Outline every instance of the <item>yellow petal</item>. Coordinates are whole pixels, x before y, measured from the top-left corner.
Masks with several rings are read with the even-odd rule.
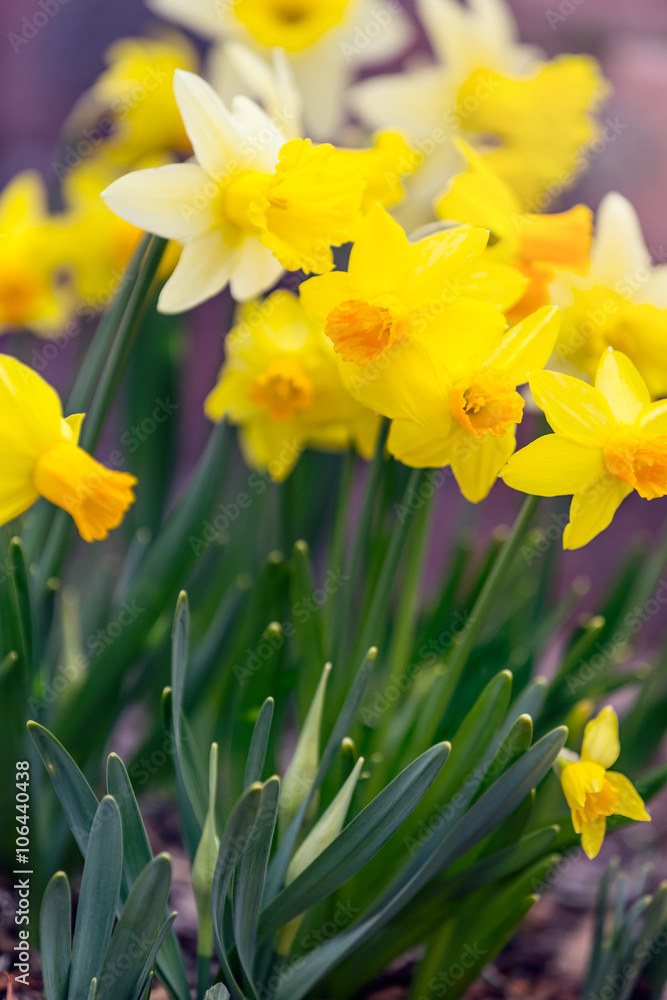
[[[24,481],[13,487],[3,474],[0,478],[0,525],[6,524],[30,508],[39,498],[39,494],[30,482],[25,483],[25,477],[21,477]]]
[[[610,706],[606,706],[596,718],[587,723],[584,732],[581,757],[582,760],[596,762],[606,769],[612,766],[620,754],[620,745],[618,731],[618,720],[615,710]]]
[[[565,375],[549,371],[537,371],[530,376],[530,387],[536,403],[545,413],[551,427],[558,434],[583,445],[602,444],[615,424],[614,418],[610,408],[602,393],[581,380]]]
[[[217,186],[197,164],[185,163],[168,165],[128,173],[111,183],[102,193],[103,200],[116,215],[140,229],[170,239],[186,239],[206,232],[215,222],[214,206],[218,191]]]
[[[619,794],[619,801],[614,813],[638,821],[650,821],[651,817],[646,810],[644,803],[631,782],[627,777],[617,772],[607,772],[606,779]]]
[[[639,427],[647,430],[650,435],[667,435],[667,400],[663,400],[651,405],[641,416],[639,422]]]
[[[491,434],[478,438],[461,430],[454,441],[450,459],[453,471],[463,495],[472,503],[478,503],[486,497],[513,451],[515,447],[515,437],[513,432],[509,431],[501,437]]]
[[[631,486],[605,472],[599,479],[594,481],[583,491],[574,495],[570,509],[570,523],[566,526],[563,537],[563,544],[565,549],[575,549],[587,544],[610,524],[619,505],[632,490]]]
[[[348,271],[351,281],[358,285],[366,296],[373,297],[389,293],[397,294],[398,290],[404,290],[412,277],[408,253],[409,245],[407,237],[402,227],[381,206],[376,206],[367,213],[360,226],[350,257]]]
[[[267,417],[261,417],[242,425],[239,440],[246,462],[252,467],[266,469],[274,481],[284,481],[292,470],[304,448],[304,439],[303,430],[296,421],[276,422]]]
[[[364,293],[353,282],[348,272],[333,271],[326,274],[309,278],[300,284],[299,293],[302,305],[307,314],[323,329],[330,312],[344,301],[362,297]]]
[[[464,272],[456,279],[462,296],[475,299],[492,305],[503,312],[507,311],[522,299],[528,286],[528,281],[525,275],[515,267],[495,262],[487,258],[487,253],[483,253],[468,274]]]
[[[605,353],[600,360],[594,386],[605,396],[618,423],[633,425],[645,407],[650,404],[651,398],[645,383],[638,371],[626,355],[610,348]]]
[[[441,310],[431,310],[428,305],[417,312],[412,322],[413,340],[423,344],[435,366],[451,373],[452,381],[457,381],[474,369],[483,367],[503,341],[505,330],[505,318],[500,311],[487,303],[464,298],[460,298]]]
[[[58,441],[61,436],[62,411],[59,397],[53,388],[32,369],[8,355],[0,355],[0,412],[2,416],[0,423],[0,450],[5,457],[12,453],[17,456],[24,455],[35,459],[45,450]]]
[[[64,423],[66,424],[68,431],[66,436],[70,436],[71,442],[78,445],[80,436],[82,424],[85,418],[85,413],[80,413],[78,414],[74,414],[64,418]]]
[[[606,817],[599,817],[593,821],[582,825],[581,834],[581,841],[583,850],[589,859],[595,858],[599,852],[603,842],[606,830]]]
[[[560,311],[554,306],[545,306],[524,319],[509,330],[498,349],[488,358],[488,364],[494,367],[503,368],[517,385],[527,381],[529,373],[543,368],[553,351],[560,327]]]
[[[573,494],[582,490],[605,472],[601,449],[580,445],[554,434],[541,437],[515,453],[500,475],[508,486],[526,493],[539,496],[555,496]]]
[[[27,226],[35,225],[42,221],[47,212],[48,207],[45,186],[40,174],[33,170],[25,170],[15,176],[0,193],[0,232],[5,236],[19,232]]]
[[[449,304],[463,294],[460,279],[462,270],[468,275],[473,268],[473,264],[485,249],[488,241],[488,232],[483,228],[463,228],[436,234],[409,246],[409,262],[411,278],[409,286],[406,290],[406,302],[414,307],[430,302]]]
[[[389,453],[399,461],[412,468],[438,468],[449,464],[451,452],[451,442],[449,436],[437,437],[421,426],[407,420],[394,420],[391,426],[387,445]]]
[[[573,812],[573,821],[576,832],[580,832],[576,812],[577,808],[585,805],[588,794],[598,792],[602,789],[605,776],[605,769],[597,763],[577,761],[564,767],[561,776],[562,789],[569,807]]]

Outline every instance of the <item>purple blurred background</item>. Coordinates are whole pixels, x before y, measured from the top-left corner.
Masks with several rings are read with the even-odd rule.
[[[615,92],[602,116],[617,116],[625,126],[617,140],[593,161],[591,171],[568,197],[569,204],[580,199],[595,208],[606,191],[616,189],[631,199],[639,211],[648,245],[667,259],[667,188],[663,182],[667,145],[667,0],[512,0],[508,0],[520,25],[522,40],[542,46],[549,54],[587,52],[598,57]],[[0,9],[0,93],[0,184],[25,167],[37,167],[55,188],[52,165],[63,121],[80,94],[93,83],[103,67],[103,51],[113,39],[148,29],[153,20],[140,0],[43,0],[49,10],[56,11],[34,37],[14,52],[9,36],[22,30],[23,18],[31,18],[39,8],[37,0],[3,0]],[[200,406],[221,356],[220,331],[226,303],[220,301],[207,304],[195,317],[184,372],[183,410],[192,416],[188,449],[195,456],[207,431]],[[650,504],[631,497],[620,511],[613,528],[583,551],[566,555],[568,576],[584,571],[601,580],[610,566],[618,563],[619,550],[637,529],[656,531],[664,519],[666,501]],[[482,520],[486,527],[511,518],[521,497],[498,484],[484,508]],[[446,524],[462,504],[452,481],[440,491],[437,548],[450,543]],[[412,10],[412,0],[404,0],[405,6]]]

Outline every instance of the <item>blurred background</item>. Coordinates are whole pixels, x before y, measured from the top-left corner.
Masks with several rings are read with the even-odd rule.
[[[664,110],[667,105],[667,2],[661,0],[507,0],[515,14],[523,41],[541,46],[549,54],[586,52],[597,56],[614,91],[602,115],[617,122],[619,137],[592,161],[590,171],[564,199],[561,208],[582,200],[595,209],[605,192],[616,189],[632,200],[640,215],[647,243],[656,261],[667,261],[667,186],[664,182],[667,141]],[[108,44],[120,37],[148,32],[156,21],[140,0],[49,0],[59,8],[49,21],[15,52],[8,36],[22,30],[22,20],[38,11],[37,0],[2,0],[0,7],[0,33],[3,50],[0,71],[0,185],[4,185],[16,172],[31,166],[40,170],[54,192],[58,189],[53,169],[61,127],[72,106],[104,68],[103,54]],[[201,406],[223,354],[220,332],[229,315],[230,304],[223,296],[199,309],[190,323],[182,373],[181,399],[188,421],[184,444],[185,469],[194,462],[208,431]],[[612,528],[584,550],[564,556],[568,579],[584,572],[601,581],[618,559],[618,551],[636,531],[657,531],[664,519],[664,504],[648,504],[633,495],[621,508]],[[499,483],[479,513],[479,530],[483,535],[500,522],[511,520],[521,498]],[[449,526],[465,504],[452,481],[439,494],[437,520],[443,547],[449,544]],[[54,381],[68,376],[68,349],[52,370]],[[407,58],[418,57],[427,45],[422,37]],[[414,15],[414,0],[404,0],[404,6]],[[0,350],[11,350],[6,338],[0,338]],[[434,560],[443,557],[436,540]]]

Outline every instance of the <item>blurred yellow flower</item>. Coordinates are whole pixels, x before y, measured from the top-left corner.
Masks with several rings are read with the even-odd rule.
[[[595,115],[607,89],[595,60],[585,56],[562,56],[549,62],[539,50],[520,43],[512,14],[505,0],[470,0],[465,6],[454,0],[417,0],[417,9],[435,53],[435,63],[412,71],[372,77],[355,86],[350,95],[351,106],[369,127],[400,129],[424,156],[424,163],[416,175],[404,218],[412,227],[428,221],[432,200],[446,181],[464,168],[461,155],[450,140],[465,135],[478,153],[487,154],[490,166],[518,197],[522,211],[537,212],[548,206],[563,189],[572,185],[587,163],[583,148],[600,133]]]
[[[70,130],[80,114],[94,112],[98,115],[110,115],[114,131],[104,143],[104,154],[118,163],[127,166],[148,155],[170,152],[191,156],[191,146],[174,97],[173,78],[176,68],[196,72],[199,61],[195,49],[184,35],[171,31],[158,38],[133,37],[120,39],[111,45],[105,56],[108,67],[81,102],[70,122]]]
[[[34,171],[24,171],[16,176],[0,194],[0,333],[14,329],[27,329],[43,337],[55,334],[63,327],[74,306],[74,297],[70,287],[58,273],[60,232],[54,217],[49,215],[45,188],[40,176]]]
[[[585,728],[580,760],[569,760],[566,756],[559,760],[563,792],[570,808],[575,832],[581,835],[582,848],[590,859],[597,856],[602,845],[606,829],[607,816],[618,815],[639,821],[650,821],[651,817],[646,811],[643,801],[628,778],[619,773],[608,770],[618,758],[620,751],[617,716],[612,706],[607,706]]]
[[[238,322],[226,339],[226,361],[219,375],[219,382],[206,399],[205,410],[210,419],[218,422],[225,416],[241,427],[240,441],[246,458],[251,466],[268,470],[273,479],[282,480],[287,476],[305,447],[339,450],[353,443],[366,458],[372,454],[378,429],[378,417],[351,397],[342,385],[331,348],[321,329],[306,316],[297,297],[287,291],[278,290],[261,303],[248,303],[239,309]]]
[[[526,380],[528,371],[544,365],[553,349],[558,325],[555,309],[545,309],[507,333],[502,308],[509,308],[522,294],[526,281],[513,267],[480,260],[488,238],[485,230],[464,228],[440,233],[411,245],[401,227],[378,207],[368,214],[353,248],[347,273],[337,272],[306,280],[299,289],[306,310],[324,329],[334,347],[344,385],[361,402],[393,420],[388,449],[404,463],[415,466],[451,465],[465,495],[474,502],[485,496],[514,446],[513,426],[521,420],[523,401],[515,387]]]
[[[652,266],[650,253],[645,245],[637,215],[630,202],[613,191],[603,199],[598,210],[590,269],[584,278],[570,273],[560,273],[551,288],[551,298],[564,309],[562,330],[557,349],[562,362],[593,377],[603,351],[610,347],[625,353],[638,368],[654,398],[667,395],[667,265]]]
[[[308,136],[319,139],[332,139],[345,118],[344,93],[360,68],[389,62],[410,46],[414,36],[414,29],[399,0],[321,0],[154,0],[148,0],[149,6],[159,16],[183,25],[215,43],[207,59],[211,82],[225,100],[229,101],[239,93],[236,69],[227,51],[228,42],[240,42],[268,56],[276,46],[284,50],[303,98],[303,110]],[[260,97],[252,83],[246,89],[252,97]]]
[[[175,94],[195,152],[197,163],[174,164],[135,172],[115,180],[102,194],[106,202],[120,217],[140,228],[183,243],[183,253],[158,302],[162,312],[182,312],[217,294],[229,282],[234,298],[246,302],[274,285],[284,269],[323,272],[333,268],[332,248],[354,238],[361,222],[366,193],[373,184],[381,184],[385,169],[384,154],[372,159],[379,179],[375,181],[367,159],[326,145],[314,147],[309,140],[286,140],[273,121],[251,99],[236,98],[230,112],[204,79],[178,70],[174,82]]]
[[[585,205],[578,205],[563,213],[542,215],[522,212],[520,201],[510,186],[499,177],[490,166],[490,157],[478,157],[468,146],[458,143],[468,160],[468,171],[456,177],[437,205],[437,212],[440,217],[490,229],[492,242],[486,252],[489,259],[513,265],[521,270],[529,280],[524,296],[508,313],[509,321],[517,321],[550,301],[548,287],[560,269],[570,270],[578,274],[585,274],[588,269],[592,234],[592,213]]]
[[[3,418],[0,428],[0,450],[3,460],[0,476],[0,523],[7,523],[32,506],[40,495],[70,513],[83,539],[88,542],[105,538],[109,531],[120,524],[124,514],[134,501],[133,487],[137,481],[132,475],[107,469],[77,445],[84,414],[76,414],[64,419],[58,394],[35,372],[12,357],[0,355],[0,406]]]
[[[636,368],[625,355],[609,348],[600,361],[594,387],[574,377],[549,371],[537,372],[530,377],[530,387],[535,401],[544,412],[555,434],[541,437],[516,453],[502,472],[505,482],[513,488],[537,495],[550,496],[573,494],[569,523],[563,533],[564,548],[582,547],[609,525],[619,504],[634,490],[642,497],[649,500],[667,495],[667,401],[652,403],[647,387]]]

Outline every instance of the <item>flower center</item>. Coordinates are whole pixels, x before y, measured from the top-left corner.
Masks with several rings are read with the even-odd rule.
[[[137,481],[135,477],[127,473],[109,470],[76,445],[67,441],[57,444],[37,459],[33,477],[35,488],[46,499],[67,511],[73,518],[84,541],[100,540],[121,523],[124,514],[134,501],[133,487]]]
[[[338,24],[342,19],[349,0],[235,0],[235,14],[262,45],[279,46],[291,51],[297,51],[312,45],[328,30]]]
[[[649,500],[667,495],[667,436],[663,435],[647,439],[633,430],[622,430],[615,433],[604,446],[604,459],[607,470],[615,477],[628,483],[644,498]]]
[[[593,762],[579,761],[565,767],[561,777],[562,785],[568,804],[572,810],[575,829],[580,832],[583,824],[592,822],[599,817],[605,817],[613,814],[619,802],[619,793],[606,778],[606,772],[602,766]]]
[[[462,427],[476,437],[483,437],[490,433],[501,437],[506,433],[508,425],[520,422],[522,417],[524,402],[521,396],[516,390],[514,383],[504,372],[491,368],[485,368],[473,373],[473,378],[456,383],[451,392],[450,401],[452,414]]]
[[[10,326],[18,326],[30,320],[32,310],[39,295],[39,289],[36,283],[30,281],[26,274],[10,273],[0,276],[0,323]]]
[[[325,332],[332,342],[335,351],[345,360],[361,365],[367,365],[382,357],[390,346],[405,339],[409,331],[409,322],[406,309],[398,299],[390,295],[379,297],[371,302],[354,299],[344,301],[330,312],[325,323]]]
[[[308,409],[314,401],[314,386],[299,361],[291,358],[276,358],[270,362],[265,371],[253,380],[248,396],[254,404],[268,411],[272,419],[279,421],[288,420],[298,412]]]

